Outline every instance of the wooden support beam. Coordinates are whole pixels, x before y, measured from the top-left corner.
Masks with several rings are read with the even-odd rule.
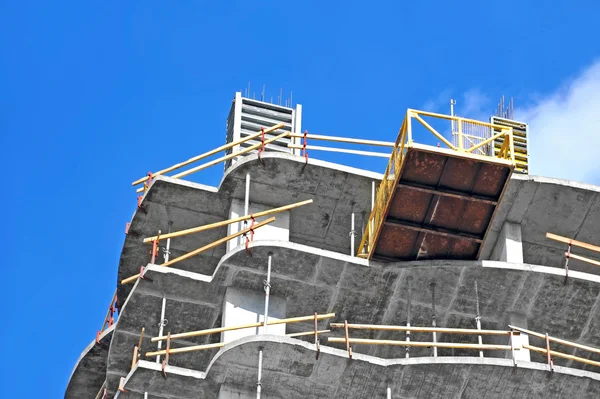
[[[388,340],[366,339],[350,338],[346,339],[345,337],[328,337],[328,342],[333,343],[342,343],[376,345],[404,346],[413,347],[431,347],[446,348],[465,349],[488,350],[511,350],[511,345],[482,344],[450,343],[444,342],[426,342],[410,341]]]
[[[598,354],[600,354],[600,349],[598,348],[580,344],[573,342],[550,336],[547,338],[552,342],[571,347],[576,348]],[[546,335],[537,332],[514,326],[510,325],[509,324],[509,328],[531,336],[535,337],[546,340]]]
[[[570,258],[574,259],[588,263],[592,264],[596,266],[600,266],[600,261],[599,261],[585,257],[571,253],[570,254],[566,253],[564,254]]]
[[[498,202],[494,199],[477,196],[465,193],[463,193],[447,190],[430,188],[408,183],[398,182],[398,188],[402,188],[409,189],[426,193],[436,195],[444,196],[470,201],[484,203],[495,206]]]
[[[482,239],[476,236],[453,232],[448,230],[437,227],[429,226],[424,226],[413,223],[392,218],[388,217],[383,223],[390,226],[397,226],[411,230],[445,237],[450,238],[466,240],[473,241],[478,243],[482,243],[484,241]]]
[[[392,147],[396,146],[394,142],[380,141],[351,138],[333,136],[312,134],[307,134],[306,138],[312,140],[316,140],[337,142],[355,144],[375,146]],[[304,134],[300,133],[290,133],[290,137],[295,138],[304,138]]]
[[[264,322],[256,322],[242,325],[221,327],[202,330],[181,333],[175,334],[171,334],[170,339],[177,339],[200,336],[229,331],[251,328],[262,327]],[[314,315],[304,316],[268,321],[266,325],[274,325],[310,321],[314,320]],[[321,320],[335,317],[335,313],[329,313],[327,314],[322,314],[317,316],[317,320]],[[160,336],[158,337],[154,337],[150,340],[153,342],[163,341],[167,339],[167,336]]]
[[[236,218],[187,229],[165,234],[161,234],[160,239],[162,240],[170,238],[182,236],[212,229],[243,221],[251,219],[252,217],[257,218],[293,209],[308,204],[313,203],[312,199],[307,200],[280,207],[267,210],[248,215],[243,216]],[[142,239],[144,243],[150,243],[159,238],[159,236],[153,236]]]
[[[556,351],[550,350],[550,355],[555,357],[559,357],[586,364],[595,366],[600,367],[600,362],[594,361],[580,357]],[[522,344],[524,349],[528,349],[532,351],[544,354],[547,354],[548,351],[544,348],[542,348],[526,344]]]
[[[179,173],[170,177],[174,178],[180,178],[214,165],[228,160],[260,148],[264,143],[258,143],[243,149],[239,151],[217,159],[196,167]],[[275,141],[283,138],[289,135],[289,132],[284,132],[274,137],[264,141],[265,146]]]
[[[214,343],[210,344],[198,345],[173,349],[169,349],[169,355],[204,350],[218,348],[222,347],[228,343]],[[153,357],[166,354],[166,350],[158,350],[160,351],[147,352],[145,356],[148,357]]]
[[[195,162],[215,154],[233,147],[250,140],[259,137],[263,134],[262,131],[248,136],[234,142],[229,143],[207,152],[189,159],[186,161],[177,164],[154,173],[153,172],[153,176],[161,175],[188,165]],[[264,131],[265,134],[270,133],[285,126],[285,123],[280,123],[269,128]],[[150,178],[147,176],[137,180],[132,183],[132,186],[135,186],[144,182]]]
[[[435,332],[444,333],[486,335],[502,335],[509,336],[511,331],[493,330],[463,329],[436,327],[423,327],[413,326],[409,327],[405,326],[389,325],[350,324],[349,324],[348,325],[348,329],[370,330],[385,331],[405,331],[416,332],[431,333]],[[330,328],[344,328],[346,324],[342,323],[330,323]]]
[[[356,150],[337,148],[320,146],[316,146],[308,145],[305,147],[302,145],[292,144],[288,144],[288,148],[297,149],[315,150],[320,151],[325,151],[351,154],[377,157],[389,159],[392,154],[385,153],[375,152]]]
[[[312,331],[308,331],[307,332],[303,332],[287,334],[285,335],[289,337],[310,336],[308,335],[314,336],[316,332]],[[326,330],[319,330],[318,329],[317,334],[323,334],[331,332],[332,331],[328,329]]]
[[[173,259],[159,266],[168,267],[176,263],[186,259],[190,258],[210,249],[214,248],[232,239],[247,233],[254,229],[254,230],[259,228],[276,220],[274,216],[268,219],[255,225],[251,228],[249,227],[230,235],[213,242],[179,257]],[[138,274],[129,277],[121,281],[121,284],[127,284],[136,281],[140,276],[139,272]]]
[[[210,349],[219,348],[224,346],[228,343],[220,342],[222,343],[218,343],[199,345],[191,346],[182,348],[170,349],[169,354],[185,353]],[[164,350],[159,350],[161,351],[147,352],[145,356],[148,357],[152,357],[160,355],[163,355],[167,352]],[[286,334],[286,336],[291,337],[296,337],[306,335],[314,335],[314,331],[309,331],[311,332],[306,332],[290,334]],[[318,332],[319,334],[324,333],[330,332],[330,330],[323,330]]]
[[[546,237],[553,240],[579,247],[600,253],[600,246],[593,245],[582,241],[574,240],[548,232],[547,231]]]

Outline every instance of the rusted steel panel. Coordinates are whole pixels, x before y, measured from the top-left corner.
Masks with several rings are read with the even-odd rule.
[[[406,159],[403,167],[402,180],[408,182],[431,186],[436,186],[442,173],[447,156],[421,151],[411,148],[407,153]]]
[[[443,174],[440,180],[438,187],[466,193],[470,193],[477,178],[480,167],[480,163],[474,160],[449,157]]]
[[[416,248],[414,253],[415,257],[414,259],[444,259],[450,248],[450,245],[453,239],[437,235],[426,233],[424,232],[422,241],[420,242],[420,246]]]
[[[476,235],[482,238],[484,235],[491,220],[495,207],[491,205],[483,203],[473,202],[469,201],[466,205],[466,207],[463,213],[463,220],[459,227],[460,231],[467,233]]]
[[[499,199],[510,175],[510,168],[488,162],[454,156],[411,148],[407,153],[405,162],[401,171],[401,179],[389,206],[388,213],[373,255],[382,259],[410,260],[421,259],[475,259],[492,218],[497,205],[493,202],[479,201],[468,197],[472,195],[484,197],[495,201]],[[462,238],[461,235],[469,235],[471,238]],[[447,191],[445,196],[441,191]]]
[[[467,201],[456,198],[441,196],[435,196],[436,198],[432,202],[429,210],[428,219],[425,223],[435,226],[454,231],[459,231],[459,225],[461,221]]]
[[[508,178],[510,171],[508,167],[492,164],[483,163],[480,172],[479,177],[475,182],[473,190],[473,194],[480,195],[497,199],[500,197]]]
[[[475,260],[481,244],[470,240],[454,239],[451,245],[448,253],[446,257],[448,259],[454,259]]]
[[[376,251],[377,254],[382,256],[404,260],[414,259],[412,252],[418,232],[402,228],[401,226],[383,224]]]
[[[417,191],[405,188],[397,188],[394,194],[388,213],[388,217],[405,220],[415,223],[422,224],[426,215],[432,195],[427,193]]]

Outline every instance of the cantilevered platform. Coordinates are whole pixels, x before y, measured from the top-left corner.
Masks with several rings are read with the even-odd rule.
[[[512,154],[512,131],[503,131],[507,144],[500,157],[476,154],[472,153],[485,146],[487,139],[470,146],[454,146],[447,141],[418,115],[433,115],[410,110],[403,125],[385,176],[378,190],[375,205],[369,221],[368,231],[359,250],[359,256],[387,261],[434,259],[477,259],[487,232],[514,168],[514,158]],[[413,117],[451,148],[442,148],[412,143],[410,121]],[[457,118],[459,126],[466,123],[486,126],[490,129],[495,129],[492,125]],[[459,142],[465,140],[459,135]]]

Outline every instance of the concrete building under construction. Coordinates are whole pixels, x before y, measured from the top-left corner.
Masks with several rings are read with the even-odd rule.
[[[139,196],[131,222],[127,223],[114,297],[101,328],[82,353],[67,384],[65,398],[278,398],[600,398],[600,263],[598,259],[600,231],[600,187],[528,174],[527,125],[502,114],[485,122],[408,109],[390,142],[312,134],[302,128],[302,106],[282,106],[247,98],[237,92],[231,106],[223,146],[134,181]],[[388,159],[387,170],[372,171],[319,160],[328,151]],[[191,181],[193,173],[211,167],[224,171],[218,188]]]

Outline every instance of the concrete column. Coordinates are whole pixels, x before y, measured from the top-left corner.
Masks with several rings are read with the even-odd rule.
[[[289,241],[289,234],[290,214],[289,210],[275,215],[276,219],[275,221],[256,230],[254,234],[254,240],[268,240]],[[233,199],[230,212],[230,218],[236,218],[245,215],[245,204],[243,200]],[[245,238],[242,235],[227,242],[227,252],[240,245],[245,245]],[[270,209],[274,207],[250,202],[248,210],[249,214]],[[244,229],[244,222],[239,222],[228,226],[227,234],[229,235]],[[246,228],[251,225],[251,221],[248,221]]]
[[[264,321],[264,294],[258,292],[240,289],[228,286],[223,307],[222,327],[260,322]],[[271,295],[269,301],[269,321],[279,320],[285,318],[286,302],[284,298],[276,297]],[[229,342],[246,336],[257,335],[263,331],[261,327],[223,332],[221,335],[221,342]],[[269,326],[268,333],[271,335],[285,335],[286,328],[285,324]]]
[[[505,222],[499,235],[491,256],[491,260],[502,261],[512,263],[523,263],[523,249],[521,231],[521,225],[517,223]]]
[[[293,112],[293,119],[292,132],[298,133],[302,133],[302,105],[298,104]],[[292,143],[302,145],[302,139],[296,138],[292,138]],[[301,149],[292,149],[292,153],[295,155],[301,155]]]
[[[241,139],[241,132],[242,110],[242,92],[236,92],[234,102],[234,111],[233,132],[233,136],[232,141],[237,141]],[[237,145],[232,148],[232,153],[236,153],[240,151],[240,145]],[[237,157],[231,160],[231,164],[237,163]]]
[[[520,361],[531,361],[530,355],[530,351],[527,349],[523,349],[521,345],[529,344],[529,335],[522,333],[521,334],[513,336],[513,342],[515,347],[520,347],[521,349],[514,351],[515,356],[515,360]],[[517,312],[508,312],[508,322],[507,324],[522,328],[527,330],[527,319],[525,315],[521,313]],[[508,350],[504,358],[512,358],[512,354]],[[506,342],[510,345],[510,341]]]

